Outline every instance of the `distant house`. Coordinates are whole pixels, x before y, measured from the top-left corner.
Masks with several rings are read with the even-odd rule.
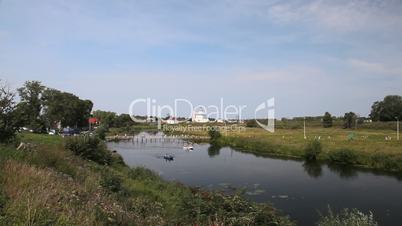
[[[200,110],[193,112],[192,118],[192,122],[201,123],[205,123],[209,122],[209,120],[205,112]]]
[[[148,123],[152,123],[157,121],[157,118],[153,116],[149,116],[146,118],[146,122]]]
[[[224,120],[222,119],[217,119],[216,122],[219,123],[224,123]]]
[[[166,124],[177,124],[178,122],[175,117],[170,117],[170,118],[166,120]]]
[[[99,121],[96,117],[90,117],[88,120],[88,122],[91,124],[96,125],[100,122]]]

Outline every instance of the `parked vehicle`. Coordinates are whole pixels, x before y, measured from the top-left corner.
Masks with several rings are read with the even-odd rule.
[[[61,133],[61,134],[63,137],[66,136],[76,136],[80,134],[80,131],[77,129],[75,129],[67,127],[68,128],[64,128]]]

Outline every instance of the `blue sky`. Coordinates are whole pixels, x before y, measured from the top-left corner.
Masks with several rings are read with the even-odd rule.
[[[132,99],[150,97],[162,104],[171,104],[175,98],[187,98],[195,104],[219,104],[221,96],[227,104],[247,105],[251,116],[256,105],[271,97],[276,97],[276,117],[311,115],[322,115],[326,110],[337,116],[351,110],[364,116],[369,113],[371,104],[389,94],[402,94],[402,1],[330,0],[297,1],[257,0],[118,0],[110,1],[46,0],[40,1],[0,0],[0,78],[7,81],[14,88],[21,86],[25,80],[39,80],[48,86],[74,93],[81,97],[93,100],[96,109],[110,110],[121,113],[128,112],[128,107]]]

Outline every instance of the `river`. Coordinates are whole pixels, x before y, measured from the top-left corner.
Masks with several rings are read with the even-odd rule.
[[[344,208],[356,208],[364,212],[372,211],[380,225],[402,225],[402,179],[395,176],[388,175],[336,165],[318,164],[306,164],[302,161],[289,160],[261,157],[227,148],[211,148],[209,144],[194,144],[194,151],[183,150],[183,143],[177,140],[169,141],[154,140],[153,142],[128,142],[108,143],[108,147],[122,155],[127,165],[134,166],[143,166],[153,170],[161,175],[165,180],[176,181],[191,186],[201,187],[205,189],[218,190],[229,192],[239,189],[244,189],[245,197],[255,202],[269,202],[296,221],[298,225],[313,225],[318,219],[321,214],[327,213],[329,206],[334,212]],[[167,161],[162,156],[167,153],[174,155],[174,161]]]

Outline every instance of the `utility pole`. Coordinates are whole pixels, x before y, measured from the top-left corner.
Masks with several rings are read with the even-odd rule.
[[[355,122],[355,129],[357,129],[357,127],[358,119],[356,117]]]
[[[307,139],[306,134],[306,127],[305,116],[304,118],[304,139]]]
[[[399,119],[400,118],[396,117],[397,123],[397,140],[399,140]]]

